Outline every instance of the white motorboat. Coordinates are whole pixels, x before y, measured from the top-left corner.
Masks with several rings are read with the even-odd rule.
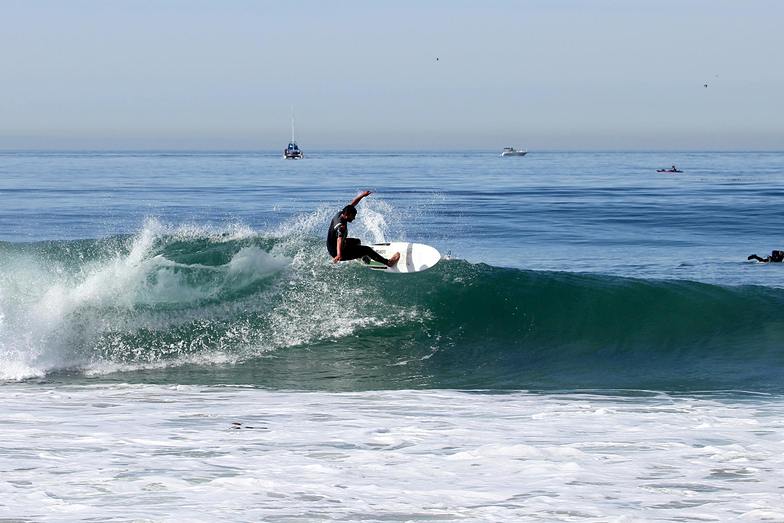
[[[524,150],[518,150],[513,147],[505,147],[500,155],[501,157],[512,156],[525,156],[528,152]]]

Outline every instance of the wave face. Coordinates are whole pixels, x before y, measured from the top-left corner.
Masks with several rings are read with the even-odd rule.
[[[244,383],[277,388],[342,390],[416,388],[532,389],[537,390],[614,389],[781,391],[784,375],[784,290],[764,287],[725,287],[682,281],[654,281],[574,274],[525,271],[446,260],[428,272],[406,276],[379,274],[352,263],[332,265],[315,233],[327,216],[317,215],[267,235],[238,227],[219,231],[193,227],[170,228],[149,221],[136,236],[92,240],[46,242],[30,244],[0,243],[0,380],[93,378],[186,383]]]

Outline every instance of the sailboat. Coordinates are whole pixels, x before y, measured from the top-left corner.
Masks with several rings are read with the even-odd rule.
[[[287,146],[283,152],[283,159],[304,159],[304,154],[299,148],[294,138],[294,112],[292,106],[291,127],[291,139]]]

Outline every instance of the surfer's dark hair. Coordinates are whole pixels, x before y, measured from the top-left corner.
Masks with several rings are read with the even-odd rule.
[[[346,205],[341,212],[347,216],[352,215],[356,215],[357,213],[356,207],[354,205],[348,204],[350,205]]]

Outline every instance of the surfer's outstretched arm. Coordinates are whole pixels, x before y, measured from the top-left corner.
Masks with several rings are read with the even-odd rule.
[[[369,191],[363,191],[363,192],[359,194],[354,198],[350,204],[351,206],[355,206],[364,198],[370,195],[372,193]]]

